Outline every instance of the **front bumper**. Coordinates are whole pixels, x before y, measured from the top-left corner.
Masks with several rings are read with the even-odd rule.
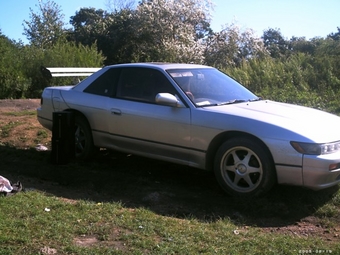
[[[316,155],[303,155],[303,170],[302,172],[303,176],[303,186],[314,190],[318,190],[326,188],[337,185],[340,181],[340,152],[336,153],[330,154],[314,156]],[[330,170],[330,165],[337,166],[335,169]]]

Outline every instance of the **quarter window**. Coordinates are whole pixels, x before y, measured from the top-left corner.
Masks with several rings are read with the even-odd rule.
[[[84,92],[102,96],[112,96],[113,91],[115,91],[115,84],[116,84],[119,77],[120,69],[116,68],[113,68],[109,69],[94,81],[84,90]]]

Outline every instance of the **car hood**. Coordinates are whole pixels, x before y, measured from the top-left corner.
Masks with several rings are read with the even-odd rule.
[[[340,117],[329,113],[311,108],[290,104],[266,100],[252,102],[240,103],[230,105],[211,107],[205,107],[206,110],[231,115],[236,119],[243,122],[244,126],[248,126],[248,130],[261,129],[256,131],[267,133],[267,135],[277,132],[282,132],[280,134],[285,135],[288,131],[290,137],[292,132],[293,133],[302,138],[303,136],[305,141],[320,143],[337,141],[340,140]],[[279,134],[271,134],[274,136],[278,136]]]

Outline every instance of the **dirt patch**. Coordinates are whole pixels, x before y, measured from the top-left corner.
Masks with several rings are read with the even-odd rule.
[[[40,99],[28,99],[26,100],[0,100],[0,153],[2,157],[0,168],[0,174],[13,181],[20,180],[27,189],[38,189],[56,196],[68,203],[72,203],[78,199],[85,199],[99,202],[119,201],[129,208],[145,207],[159,214],[178,218],[193,217],[202,221],[214,221],[226,217],[240,225],[240,231],[248,226],[255,226],[266,232],[277,233],[302,237],[321,237],[325,240],[332,242],[338,242],[340,233],[340,212],[329,217],[327,221],[315,216],[316,211],[331,199],[337,188],[319,192],[315,192],[294,187],[277,186],[265,197],[250,201],[242,201],[226,196],[218,186],[213,175],[207,172],[159,161],[138,157],[133,155],[102,150],[93,161],[84,163],[74,162],[64,166],[54,166],[49,161],[51,132],[41,127],[36,118],[35,111],[40,105]],[[93,238],[86,238],[80,237],[74,241],[80,245],[91,245],[97,241]],[[49,151],[38,151],[34,148],[39,144],[46,146]]]
[[[10,99],[2,99],[4,100],[0,100],[0,112],[7,112],[18,111],[29,110],[33,110],[37,109],[40,105],[40,99],[14,99],[16,100]]]
[[[40,105],[40,99],[20,99],[16,100],[6,99],[4,100],[0,100],[0,145],[15,147],[21,149],[27,149],[33,146],[37,146],[43,144],[50,147],[50,132],[41,126],[38,122],[36,116],[36,110]]]

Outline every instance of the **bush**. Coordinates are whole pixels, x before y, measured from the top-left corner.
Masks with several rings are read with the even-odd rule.
[[[30,79],[25,74],[23,70],[23,62],[21,58],[23,49],[20,44],[16,44],[0,34],[0,49],[1,53],[0,64],[0,99],[9,98],[24,98],[28,89],[30,83]]]
[[[244,85],[256,94],[262,96],[263,98],[270,99],[277,101],[303,105],[324,110],[335,113],[340,114],[340,102],[337,96],[340,88],[340,78],[336,72],[340,69],[337,63],[330,58],[325,56],[313,57],[307,54],[301,53],[293,54],[285,60],[268,57],[264,59],[252,59],[244,62],[238,68],[229,68],[224,71]]]
[[[31,83],[28,92],[28,97],[40,97],[42,91],[46,86],[59,85],[72,84],[72,78],[55,78],[49,79],[44,76],[41,71],[41,67],[103,67],[104,58],[101,53],[98,53],[96,45],[90,46],[77,45],[76,43],[72,42],[59,41],[56,45],[48,49],[43,50],[32,46],[26,46],[25,61],[27,64],[24,69],[25,74],[31,81]]]
[[[101,67],[105,59],[101,53],[98,53],[96,45],[90,46],[77,45],[73,42],[60,41],[48,49],[43,49],[32,46],[25,46],[20,43],[16,43],[8,39],[0,34],[0,47],[2,56],[0,59],[0,99],[9,98],[36,98],[40,97],[42,91],[46,86],[57,85],[72,84],[72,79],[68,78],[54,78],[51,80],[43,76],[41,72],[41,66],[50,67]]]

